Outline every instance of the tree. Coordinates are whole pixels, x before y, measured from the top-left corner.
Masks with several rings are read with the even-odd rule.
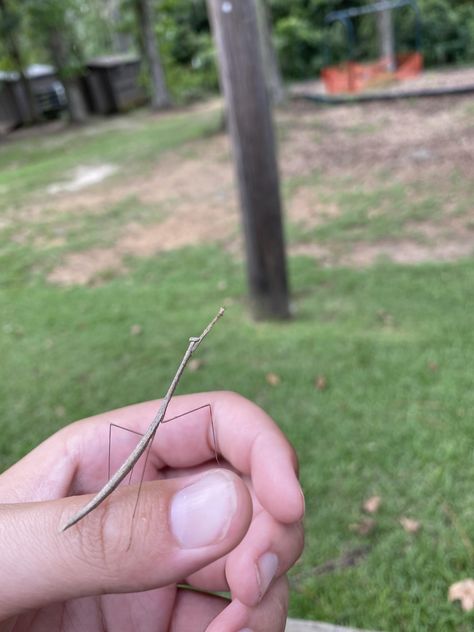
[[[26,122],[31,123],[37,122],[39,118],[35,103],[34,96],[30,82],[24,70],[25,66],[24,57],[20,43],[19,33],[21,25],[21,18],[20,13],[11,3],[6,0],[0,0],[0,37],[4,40],[7,53],[11,60],[14,68],[19,73],[20,79],[20,83],[26,97],[27,110],[26,115]]]
[[[74,0],[43,0],[39,3],[35,0],[30,0],[29,8],[33,31],[37,33],[45,47],[49,50],[52,61],[56,67],[59,76],[64,86],[67,99],[67,104],[70,121],[77,124],[83,123],[87,117],[85,105],[79,83],[78,76],[82,66],[82,61],[74,27],[74,18],[79,14]]]
[[[148,67],[151,84],[151,105],[152,109],[157,110],[169,107],[171,102],[166,85],[164,72],[161,62],[154,29],[154,14],[151,0],[134,0],[134,4],[138,20],[140,36],[140,41],[144,56]]]

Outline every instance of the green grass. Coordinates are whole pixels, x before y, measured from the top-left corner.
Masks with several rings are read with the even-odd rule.
[[[446,600],[449,584],[472,575],[474,560],[474,412],[474,349],[472,289],[474,285],[474,261],[411,267],[381,265],[365,270],[319,269],[311,259],[292,258],[290,268],[295,314],[292,323],[253,323],[247,315],[243,267],[216,247],[187,248],[147,260],[127,260],[128,274],[107,280],[99,287],[58,288],[45,282],[45,272],[62,250],[39,251],[27,244],[10,243],[6,230],[0,237],[0,401],[0,471],[68,421],[163,394],[189,335],[199,331],[223,301],[229,306],[225,317],[199,352],[206,364],[198,371],[185,373],[179,392],[232,388],[260,404],[278,421],[298,450],[307,502],[307,543],[304,556],[292,573],[291,615],[378,630],[465,632],[473,629],[474,618]],[[92,243],[97,233],[115,229],[114,209],[100,218],[64,221],[72,235],[86,231],[86,243]],[[350,528],[362,519],[361,502],[375,493],[383,497],[374,532],[364,537]],[[321,574],[314,572],[321,563],[362,547],[367,550],[355,566]],[[398,522],[402,515],[420,520],[423,528],[416,534],[405,533]],[[279,386],[271,387],[264,377],[270,370],[282,377]],[[320,391],[313,385],[317,376],[325,375],[328,387]],[[37,169],[43,187],[50,156],[43,171],[39,153]],[[24,160],[21,150],[12,146],[11,162]],[[115,210],[128,218],[135,201]],[[133,324],[142,326],[142,335],[129,334]],[[393,200],[403,201],[403,192],[393,190]],[[376,203],[361,196],[361,207]],[[30,193],[39,190],[30,180]],[[4,153],[3,165],[12,164]],[[149,208],[141,211],[146,222]]]
[[[454,217],[465,216],[472,211],[472,197],[474,193],[472,183],[454,171],[449,177],[449,186],[445,192],[433,188],[432,184],[418,182],[406,184],[398,183],[385,184],[386,175],[382,171],[378,177],[379,182],[368,186],[360,183],[349,176],[331,180],[317,173],[301,177],[293,177],[284,183],[283,191],[288,204],[301,187],[308,187],[314,191],[314,199],[323,213],[326,206],[337,207],[338,213],[331,217],[320,219],[315,227],[308,227],[303,224],[291,224],[289,234],[290,240],[298,242],[317,242],[346,248],[350,243],[363,241],[373,243],[384,239],[393,240],[406,237],[421,242],[426,241],[427,237],[417,230],[417,224],[427,221],[434,225],[441,220],[447,206],[451,206],[450,214]],[[449,232],[448,225],[445,232]]]
[[[292,279],[298,317],[290,324],[254,324],[247,318],[243,297],[242,270],[216,249],[198,248],[169,254],[156,260],[136,263],[132,275],[115,279],[101,287],[60,290],[38,280],[27,287],[6,288],[1,295],[2,328],[0,336],[2,355],[0,394],[4,410],[1,423],[0,464],[5,467],[67,421],[162,394],[187,336],[201,327],[225,297],[234,303],[202,352],[206,367],[185,377],[180,391],[227,388],[236,390],[260,403],[277,419],[299,451],[307,503],[307,548],[294,577],[292,614],[382,630],[469,630],[473,620],[445,601],[449,584],[470,574],[474,560],[462,539],[461,528],[473,539],[473,394],[474,348],[471,311],[465,300],[474,285],[474,263],[413,268],[380,267],[365,271],[316,271],[309,259],[292,261]],[[375,492],[383,497],[376,532],[368,537],[356,536],[348,527],[361,519],[360,503]],[[313,577],[312,567],[363,544],[371,546],[367,556],[356,567]],[[404,514],[415,518],[424,524],[419,535],[405,534],[397,520]],[[271,388],[264,378],[269,370],[281,375],[281,385]],[[314,389],[314,378],[321,373],[327,377],[327,390]],[[131,325],[141,324],[142,336],[130,336]],[[217,288],[223,279],[227,285],[225,292]],[[444,507],[457,517],[454,525]]]
[[[91,165],[110,162],[123,168],[127,174],[140,173],[165,150],[177,147],[185,142],[214,132],[221,125],[218,111],[191,115],[182,114],[171,117],[156,117],[154,120],[142,113],[131,115],[127,124],[121,127],[111,124],[78,130],[60,133],[37,140],[29,138],[13,144],[0,154],[0,208],[10,207],[32,192],[38,193],[49,184],[68,177],[68,171],[79,165]]]

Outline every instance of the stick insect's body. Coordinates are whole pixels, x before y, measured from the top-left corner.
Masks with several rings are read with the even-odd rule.
[[[157,413],[144,434],[135,448],[117,471],[98,493],[82,508],[75,514],[62,526],[61,531],[65,531],[78,522],[102,503],[120,484],[131,471],[140,458],[152,441],[166,413],[168,406],[186,366],[193,353],[218,320],[225,313],[222,307],[217,314],[204,330],[199,337],[191,337],[186,351]]]

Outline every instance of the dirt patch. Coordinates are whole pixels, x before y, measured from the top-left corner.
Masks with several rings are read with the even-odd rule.
[[[48,279],[51,283],[64,286],[75,285],[85,285],[91,283],[98,275],[102,275],[108,272],[119,273],[126,271],[121,256],[112,249],[95,249],[82,253],[75,253],[68,255],[67,260],[64,265],[57,267],[49,274]]]
[[[346,254],[342,255],[332,251],[328,248],[313,243],[307,244],[300,244],[290,247],[290,254],[295,255],[306,256],[314,259],[324,267],[345,266],[361,268],[370,266],[382,260],[387,260],[394,263],[411,265],[434,261],[443,262],[452,262],[464,257],[468,257],[474,255],[474,245],[473,241],[462,243],[458,241],[448,241],[430,246],[424,245],[414,241],[406,240],[391,241],[375,243],[358,242],[351,245]]]
[[[311,187],[303,186],[298,188],[287,204],[287,213],[291,220],[307,228],[313,228],[323,223],[329,219],[336,217],[340,215],[340,210],[338,206],[335,202],[324,203],[318,196],[317,191]]]
[[[432,260],[449,261],[472,253],[474,216],[471,204],[473,192],[470,182],[474,168],[474,121],[470,96],[426,101],[360,104],[328,108],[297,102],[276,113],[280,133],[279,159],[283,182],[287,186],[286,217],[291,223],[302,227],[302,233],[341,215],[345,210],[338,201],[342,191],[377,191],[386,186],[408,187],[411,202],[430,194],[437,199],[436,214],[427,222],[407,222],[401,237],[394,239],[388,234],[379,242],[307,243],[307,238],[293,236],[290,252],[312,256],[323,265],[370,265],[382,256],[403,264]],[[20,236],[23,229],[46,221],[53,224],[66,214],[100,214],[129,197],[160,210],[161,221],[146,225],[131,213],[125,213],[114,243],[109,247],[68,255],[48,278],[55,283],[93,283],[96,277],[111,269],[124,270],[124,258],[128,256],[152,256],[157,253],[196,244],[213,243],[223,244],[233,256],[242,257],[238,207],[228,138],[223,134],[190,143],[164,155],[142,175],[116,177],[80,190],[64,190],[48,201],[47,207],[37,201],[14,212]],[[383,196],[375,214],[384,208]]]
[[[165,252],[189,246],[213,242],[218,243],[224,243],[231,234],[233,226],[219,208],[209,207],[206,211],[208,221],[203,221],[203,215],[200,216],[200,222],[193,225],[191,219],[187,215],[188,229],[183,231],[184,218],[182,214],[173,215],[160,223],[146,226],[135,224],[130,224],[125,227],[120,238],[111,248],[92,249],[79,253],[74,253],[67,255],[62,264],[54,269],[47,277],[50,282],[61,285],[87,285],[95,282],[96,278],[114,270],[119,273],[125,271],[123,260],[126,256],[149,257],[161,252]]]
[[[101,208],[133,195],[143,204],[159,204],[165,216],[161,222],[149,225],[130,222],[124,226],[113,247],[69,254],[60,265],[49,274],[48,281],[64,285],[93,283],[96,277],[116,266],[123,270],[123,257],[130,256],[146,257],[182,247],[207,243],[226,243],[237,231],[238,217],[232,167],[227,139],[223,136],[207,141],[200,141],[193,145],[198,157],[183,158],[183,153],[179,151],[168,155],[166,160],[160,161],[148,176],[116,184],[108,191],[96,189],[83,195],[63,196],[56,208],[64,210],[80,210]]]
[[[384,241],[374,244],[357,243],[352,245],[349,253],[339,258],[339,264],[360,267],[366,267],[373,264],[381,259],[386,259],[399,264],[414,264],[432,261],[445,262],[455,261],[463,257],[471,256],[474,252],[474,239],[464,242],[457,240],[446,240],[430,245],[408,240],[400,240],[392,242]]]
[[[290,254],[314,258],[320,264],[325,267],[339,266],[362,267],[368,267],[383,259],[400,264],[418,264],[432,261],[449,262],[474,255],[474,232],[464,229],[445,234],[437,227],[428,223],[416,225],[417,231],[430,238],[425,242],[413,239],[385,239],[374,243],[370,242],[360,241],[348,244],[344,247],[331,245],[322,245],[314,242],[296,244],[290,247]]]
[[[470,99],[458,97],[441,101],[400,102],[389,104],[359,104],[324,109],[310,104],[298,104],[291,120],[283,118],[284,123],[288,128],[288,137],[281,146],[282,170],[285,177],[303,176],[315,173],[332,177],[349,177],[359,184],[371,186],[380,179],[380,172],[384,170],[386,181],[407,183],[422,177],[439,183],[441,174],[451,173],[454,168],[467,177],[472,173],[474,157],[474,126],[465,114]]]
[[[98,184],[117,171],[117,166],[109,164],[100,164],[98,165],[86,165],[77,167],[71,175],[70,179],[64,182],[54,183],[48,186],[47,192],[53,195],[65,192],[76,192],[93,185]]]

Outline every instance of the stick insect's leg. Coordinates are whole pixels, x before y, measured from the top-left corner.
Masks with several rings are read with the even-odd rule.
[[[131,523],[131,527],[127,551],[128,551],[131,546],[133,530],[134,520],[137,510],[147,464],[152,442],[154,438],[153,436],[145,452],[145,458],[142,469],[139,484],[132,515]],[[109,435],[108,458],[108,480],[110,480],[111,474],[111,451],[112,427],[117,428],[136,435],[142,438],[143,434],[139,432],[114,423],[109,423]],[[130,485],[134,469],[132,468],[128,477],[128,484]]]
[[[206,404],[185,412],[162,421],[163,424],[176,420],[203,409],[208,408],[211,422],[213,442],[213,447],[217,463],[219,464],[217,445],[217,439],[213,420],[211,404]],[[153,435],[146,449],[144,462],[142,468],[137,494],[132,515],[132,526],[138,509],[141,490],[143,485],[145,473],[152,445],[155,435]],[[108,469],[108,479],[110,479],[111,473],[111,450],[112,426],[139,436],[143,434],[117,424],[111,423],[109,427]],[[133,472],[133,467],[127,480],[130,485]],[[132,539],[132,531],[130,531],[130,538],[127,550],[130,548]]]
[[[213,420],[212,407],[210,403],[203,405],[188,411],[164,420],[162,423],[167,423],[203,409],[208,408],[210,417],[212,431],[213,443],[213,447],[215,455],[216,461],[219,465],[218,451],[217,446],[217,439]]]
[[[155,435],[153,435],[146,449],[145,458],[140,479],[138,490],[133,511],[132,516],[132,523],[133,523],[137,510],[141,491],[143,484],[146,467],[148,460],[151,448]]]
[[[111,476],[111,455],[112,433],[112,427],[118,428],[127,432],[132,433],[141,437],[143,435],[137,431],[124,427],[114,423],[109,423],[109,431],[108,454],[108,469],[107,480],[110,480]],[[130,484],[133,472],[133,468],[132,468],[129,475],[128,480],[128,484]]]

